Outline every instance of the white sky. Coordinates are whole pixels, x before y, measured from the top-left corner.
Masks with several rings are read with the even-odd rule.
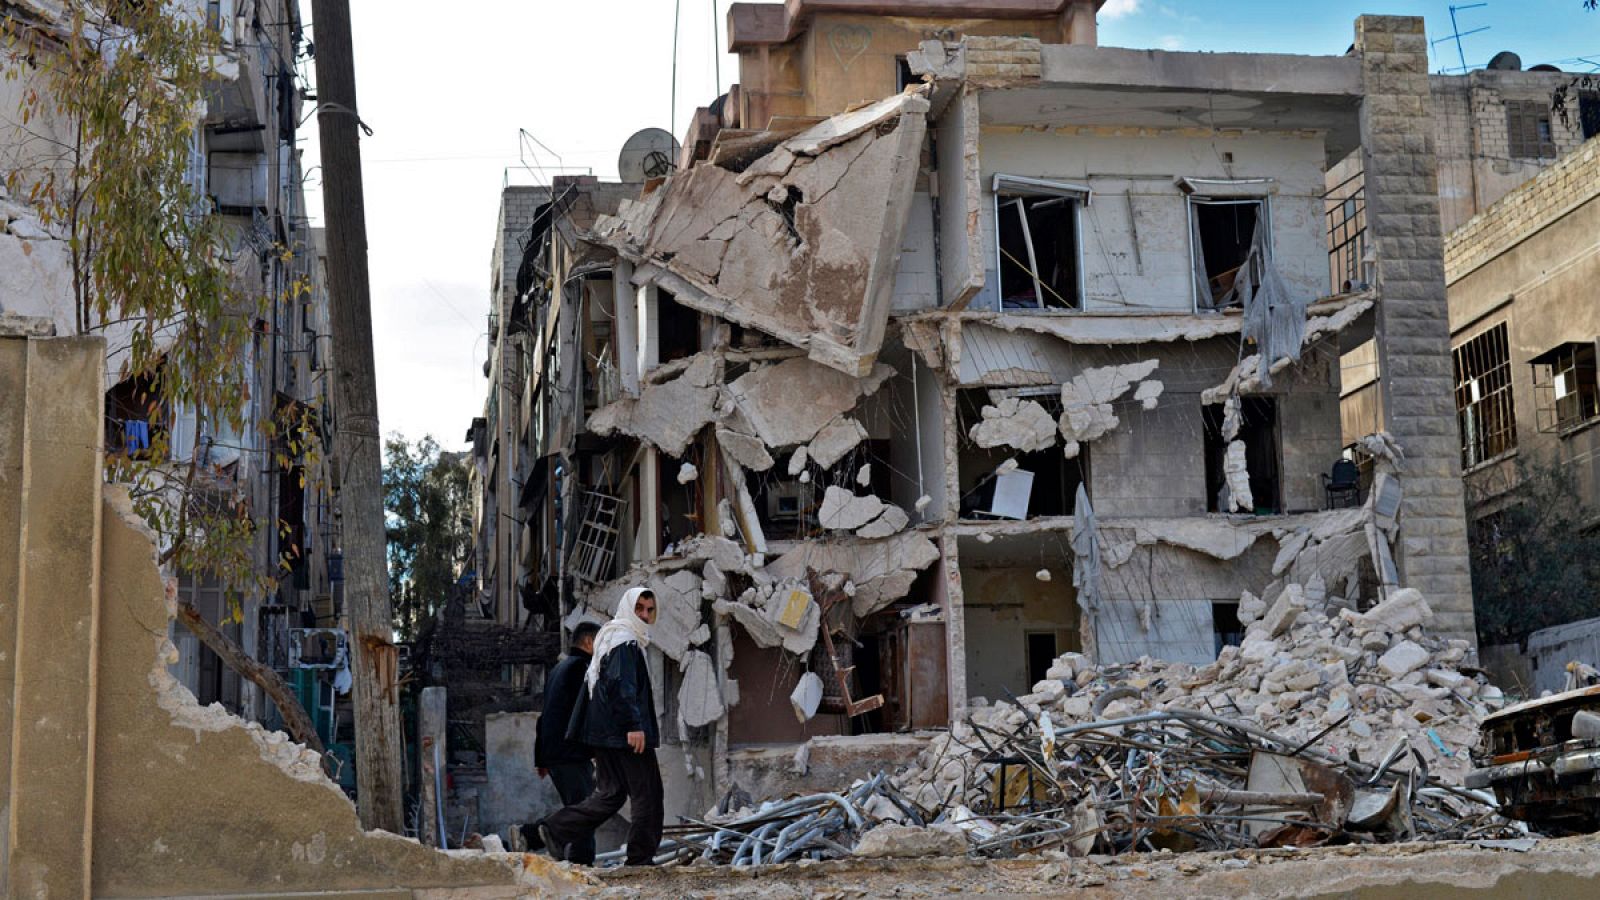
[[[629,135],[644,127],[670,127],[679,137],[694,108],[711,102],[721,91],[713,70],[731,0],[463,0],[449,5],[351,0],[360,114],[376,133],[362,141],[381,427],[414,439],[430,433],[447,449],[460,449],[466,429],[483,405],[490,260],[503,179],[531,184],[538,176],[519,163],[519,129],[525,129],[575,170],[614,178],[618,150]],[[1236,0],[1110,0],[1100,15],[1101,43],[1118,46],[1318,53],[1342,53],[1358,11],[1428,15],[1431,37],[1447,19],[1445,0],[1350,0],[1308,5],[1252,0],[1249,12]],[[1494,33],[1469,39],[1476,57],[1505,45],[1522,50],[1527,61],[1560,61],[1569,71],[1588,46],[1599,14],[1583,13],[1578,0],[1520,0],[1479,10],[1471,24],[1494,24]],[[675,122],[671,117],[674,3],[681,3]],[[300,130],[309,173],[319,160],[315,116]],[[314,172],[306,183],[312,221],[320,222],[320,181]],[[737,81],[737,58],[721,53],[721,87]],[[558,160],[529,143],[532,165],[555,166]],[[713,3],[720,42],[712,42]]]
[[[422,9],[380,0],[351,0],[360,115],[376,132],[362,143],[381,428],[415,438],[431,433],[445,449],[459,449],[471,419],[480,414],[485,396],[486,323],[491,256],[501,188],[508,173],[513,183],[527,184],[547,175],[528,171],[519,163],[519,129],[525,129],[575,170],[614,179],[618,150],[634,130],[670,125],[674,0],[476,0]],[[712,2],[717,4],[720,35],[730,0],[681,0],[676,132],[680,133],[695,107],[708,104],[718,94],[712,49]],[[313,116],[301,130],[307,171],[320,162]],[[312,221],[320,219],[320,169],[306,181]],[[737,81],[737,57],[721,58],[722,85]],[[533,165],[555,166],[557,160],[531,144]]]

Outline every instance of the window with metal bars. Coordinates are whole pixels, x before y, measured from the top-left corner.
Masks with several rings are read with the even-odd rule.
[[[1553,140],[1550,111],[1546,103],[1538,100],[1523,101],[1509,101],[1505,104],[1507,118],[1508,152],[1512,158],[1543,159],[1557,157],[1557,150]]]
[[[1597,380],[1596,347],[1593,342],[1567,342],[1531,360],[1536,406],[1536,424],[1540,432],[1564,432],[1584,424],[1600,415],[1600,384]]]
[[[1456,402],[1464,468],[1471,468],[1508,452],[1517,446],[1517,440],[1511,371],[1506,326],[1501,323],[1456,347],[1453,352]]]

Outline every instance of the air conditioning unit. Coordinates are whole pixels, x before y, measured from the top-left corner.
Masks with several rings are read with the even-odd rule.
[[[768,521],[772,523],[798,523],[811,503],[812,493],[809,485],[792,480],[773,483],[768,488],[766,494],[766,512]]]

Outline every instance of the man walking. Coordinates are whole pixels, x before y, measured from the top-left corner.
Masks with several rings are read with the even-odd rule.
[[[591,622],[583,622],[573,629],[569,652],[549,672],[545,687],[542,712],[538,720],[534,753],[538,776],[551,780],[564,805],[572,805],[584,800],[594,789],[594,780],[590,749],[582,743],[568,740],[566,734],[573,710],[582,690],[599,626]],[[592,836],[575,849],[575,855],[594,856],[593,840]],[[535,829],[524,825],[524,836],[531,845],[537,846]]]
[[[631,801],[631,819],[626,858],[627,865],[651,865],[661,839],[664,813],[662,783],[655,753],[659,738],[652,691],[644,652],[656,614],[656,599],[651,591],[636,587],[626,592],[617,606],[614,618],[600,629],[567,732],[568,739],[580,741],[593,749],[598,781],[595,792],[579,804],[562,808],[539,824],[539,832],[553,858],[592,865],[594,831]]]

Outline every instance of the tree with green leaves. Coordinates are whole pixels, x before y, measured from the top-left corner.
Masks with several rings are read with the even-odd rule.
[[[1518,462],[1514,486],[1493,496],[1472,497],[1474,509],[1483,510],[1472,522],[1469,535],[1477,628],[1481,644],[1519,642],[1538,629],[1600,616],[1600,511],[1585,505],[1571,472],[1561,463]]]
[[[383,476],[390,599],[400,640],[410,642],[445,603],[472,551],[469,463],[457,454],[442,452],[431,435],[412,443],[396,433],[386,441]]]
[[[168,426],[180,409],[193,416],[194,436],[242,435],[259,427],[263,445],[280,458],[314,459],[320,451],[314,408],[252,418],[249,351],[270,300],[237,269],[225,226],[194,181],[191,160],[198,145],[206,89],[221,53],[217,34],[184,4],[138,0],[69,0],[58,16],[27,15],[19,8],[0,8],[4,79],[20,88],[14,145],[6,147],[4,181],[8,195],[28,203],[44,227],[68,245],[73,330],[108,340],[108,362],[134,417],[147,422],[148,440],[108,457],[108,477],[127,486],[138,514],[157,535],[163,565],[224,584],[236,617],[241,595],[272,592],[280,571],[257,564],[258,514],[237,482],[208,464],[201,447],[174,447]],[[294,696],[272,670],[258,664],[190,606],[178,616],[206,645],[272,697],[294,738],[320,750],[322,745]],[[299,282],[288,288],[289,300],[307,289]]]

